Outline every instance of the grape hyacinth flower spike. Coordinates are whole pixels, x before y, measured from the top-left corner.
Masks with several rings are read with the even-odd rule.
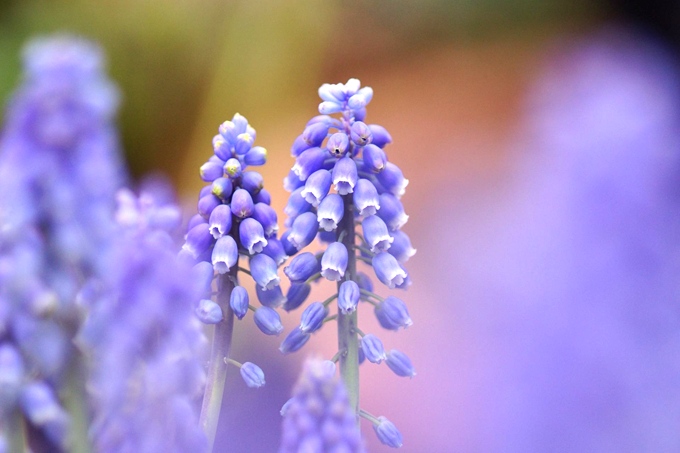
[[[279,314],[274,309],[286,301],[279,286],[278,267],[287,257],[283,246],[276,236],[278,229],[276,212],[270,207],[270,197],[264,186],[262,175],[250,168],[265,164],[267,153],[265,148],[254,145],[256,132],[238,112],[231,120],[223,123],[212,141],[214,153],[200,169],[200,176],[207,184],[200,192],[196,215],[189,222],[185,242],[180,253],[183,259],[194,263],[194,271],[202,276],[197,281],[208,282],[196,304],[196,315],[203,323],[215,325],[205,391],[200,418],[200,423],[208,438],[210,451],[212,451],[223,397],[227,367],[234,364],[239,370],[247,387],[258,388],[266,384],[262,368],[250,362],[240,363],[230,357],[234,318],[243,319],[249,310],[254,311],[253,318],[256,325],[266,335],[279,335],[283,329]],[[257,308],[250,304],[247,290],[240,285],[240,273],[249,275],[254,281],[261,307]],[[249,269],[240,266],[241,259],[249,261]]]
[[[90,300],[85,295],[107,272],[106,258],[110,249],[116,192],[126,178],[122,162],[115,122],[119,102],[117,89],[106,74],[104,54],[97,45],[75,36],[59,35],[32,40],[23,50],[23,81],[7,104],[0,139],[0,437],[6,430],[10,449],[23,449],[22,440],[27,430],[44,438],[44,450],[61,451],[67,441],[75,449],[87,448],[87,436],[69,436],[72,427],[80,424],[72,414],[84,403],[84,367],[73,341]],[[63,391],[67,382],[80,389],[73,392]]]
[[[303,371],[294,389],[293,396],[281,409],[281,413],[284,418],[282,438],[279,453],[318,452],[331,452],[362,453],[366,452],[356,421],[356,417],[342,382],[336,375],[336,367],[333,362],[316,359],[310,359],[305,363]]]
[[[385,298],[373,292],[373,283],[369,277],[357,270],[358,261],[371,267],[376,278],[389,289],[404,289],[411,284],[405,264],[415,253],[408,236],[399,229],[409,220],[400,200],[408,183],[399,167],[389,161],[385,148],[393,139],[384,127],[365,123],[366,107],[373,98],[373,89],[361,86],[357,79],[350,79],[346,84],[323,84],[318,91],[322,101],[319,107],[320,115],[313,118],[291,148],[296,163],[284,181],[284,186],[291,194],[285,213],[289,216],[285,223],[289,230],[282,235],[283,248],[297,255],[283,271],[292,283],[285,309],[292,310],[303,304],[310,291],[309,284],[321,278],[337,282],[337,291],[322,302],[313,302],[303,311],[300,325],[290,332],[280,347],[282,353],[287,354],[301,349],[313,333],[330,321],[337,320],[338,350],[332,360],[339,363],[340,374],[348,392],[349,402],[355,420],[362,416],[372,422],[379,439],[386,445],[397,448],[402,444],[401,435],[394,425],[383,417],[376,417],[359,408],[359,370],[360,356],[376,364],[384,362],[399,376],[414,377],[415,371],[409,358],[399,351],[386,352],[382,342],[377,336],[363,333],[358,324],[359,300],[375,306],[375,313],[381,325],[390,330],[411,326],[412,322],[404,302],[393,296]],[[307,250],[316,237],[326,248],[316,253]],[[284,437],[293,432],[291,428],[284,428]],[[337,299],[336,311],[329,307]]]

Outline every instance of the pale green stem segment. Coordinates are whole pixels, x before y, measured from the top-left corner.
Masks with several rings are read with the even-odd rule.
[[[361,246],[355,246],[356,249],[365,253],[372,257],[376,256],[374,255],[376,254],[369,249],[365,247]]]
[[[329,316],[324,319],[323,323],[326,323],[337,319],[337,314]]]
[[[372,292],[368,291],[369,290],[360,289],[360,292],[362,295],[374,298],[380,302],[384,301],[384,298]]]
[[[89,427],[89,415],[87,406],[86,381],[87,376],[82,354],[75,354],[74,360],[70,364],[63,395],[64,406],[69,414],[71,419],[71,424],[68,442],[72,453],[89,453],[93,451],[88,433]]]
[[[326,308],[332,301],[338,297],[338,295],[337,293],[333,295],[326,299],[323,303],[323,304]]]
[[[340,373],[349,396],[350,405],[357,417],[357,425],[359,421],[359,356],[358,349],[359,345],[357,333],[357,309],[349,314],[344,314],[338,309],[338,351],[343,351],[339,358]],[[348,264],[343,281],[338,281],[338,291],[343,282],[351,280],[356,281],[356,256],[352,251],[355,243],[354,218],[354,211],[352,203],[352,194],[342,196],[344,204],[344,213],[339,229],[343,244],[348,249]]]
[[[321,273],[317,273],[309,277],[305,282],[306,284],[310,284],[316,280],[321,277]]]
[[[358,412],[361,417],[366,419],[372,422],[373,424],[378,425],[380,424],[379,420],[374,416],[366,411],[362,409]]]
[[[224,358],[225,362],[233,365],[240,369],[242,366],[242,364],[241,363],[230,358]]]
[[[218,292],[216,301],[221,308],[225,318],[214,327],[213,339],[206,385],[199,422],[207,437],[209,445],[208,451],[212,453],[216,434],[223,397],[228,363],[226,361],[229,357],[232,340],[234,321],[234,314],[229,303],[234,284],[237,280],[237,268],[233,267],[229,273],[217,276]]]
[[[26,442],[23,417],[21,411],[17,408],[8,415],[7,422],[6,432],[8,436],[9,450],[10,453],[24,453],[26,450]]]
[[[350,259],[354,258],[357,259],[358,259],[370,265],[372,265],[372,260],[362,256],[355,256],[352,254],[350,254]]]

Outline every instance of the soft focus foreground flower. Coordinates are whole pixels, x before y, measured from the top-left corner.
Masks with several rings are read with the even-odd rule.
[[[114,120],[118,105],[118,93],[104,73],[104,57],[96,45],[75,37],[59,36],[31,41],[25,49],[23,57],[24,78],[7,106],[0,147],[0,349],[10,350],[17,361],[14,365],[0,364],[0,375],[18,384],[9,397],[0,397],[0,418],[11,415],[21,403],[25,418],[51,442],[56,450],[65,443],[68,419],[57,396],[69,367],[75,369],[72,340],[78,328],[82,310],[89,304],[88,291],[107,271],[107,260],[113,228],[114,194],[125,178],[121,162]]]
[[[293,397],[282,411],[284,418],[280,453],[315,452],[366,452],[356,423],[356,416],[349,403],[347,393],[340,379],[335,376],[335,367],[328,367],[326,362],[311,358],[305,363],[303,371],[293,392]]]
[[[676,57],[644,35],[611,28],[556,48],[548,68],[531,90],[525,139],[512,147],[523,152],[521,166],[514,169],[512,183],[472,198],[466,210],[454,207],[430,226],[428,235],[450,227],[450,232],[432,257],[431,268],[445,267],[452,280],[439,286],[435,274],[427,277],[432,287],[440,286],[428,296],[446,301],[437,317],[432,316],[433,333],[419,345],[426,348],[450,330],[463,332],[463,340],[433,356],[428,365],[437,376],[450,376],[449,386],[469,381],[462,390],[445,396],[438,387],[425,388],[418,398],[441,400],[442,407],[457,407],[451,417],[464,423],[476,411],[475,421],[465,430],[453,435],[436,413],[426,421],[435,435],[422,435],[423,451],[439,451],[451,447],[457,451],[680,451],[680,436],[671,428],[680,424],[680,374],[676,359],[680,354],[677,311],[680,288],[680,185],[680,88]],[[471,358],[464,367],[438,358],[458,353]],[[442,212],[442,204],[432,201],[425,214],[435,217]],[[422,415],[412,415],[409,423],[424,423]],[[448,306],[451,287],[460,289]]]
[[[105,453],[136,451],[154,453],[166,452],[207,451],[207,442],[198,422],[197,402],[202,390],[205,377],[202,362],[206,343],[192,308],[197,297],[190,265],[177,259],[173,240],[165,229],[124,226],[117,238],[109,272],[110,290],[94,308],[81,335],[82,343],[91,349],[94,364],[90,386],[95,408],[95,418],[90,431],[97,451]],[[197,309],[211,322],[217,322],[219,307],[206,307],[203,300]]]
[[[284,211],[288,217],[285,223],[289,230],[282,235],[282,245],[287,254],[296,256],[284,270],[291,283],[284,309],[291,310],[303,304],[310,291],[309,284],[321,278],[337,282],[338,291],[323,302],[313,302],[302,313],[300,326],[292,330],[282,342],[280,350],[284,355],[301,349],[313,333],[322,328],[327,322],[337,318],[339,350],[335,356],[355,414],[376,423],[378,419],[359,408],[358,381],[360,355],[377,364],[389,360],[380,339],[373,335],[364,336],[358,325],[358,301],[363,300],[376,307],[375,313],[383,327],[393,330],[413,324],[404,303],[395,297],[384,298],[373,292],[373,285],[369,277],[357,271],[357,263],[362,262],[371,266],[376,277],[389,289],[405,289],[412,283],[403,265],[415,252],[407,235],[399,230],[408,219],[400,200],[408,183],[399,168],[388,160],[384,147],[393,141],[383,126],[364,124],[367,104],[372,100],[373,90],[369,87],[361,88],[358,79],[351,79],[345,84],[324,84],[318,91],[323,101],[319,106],[320,115],[311,119],[303,132],[294,142],[290,152],[297,161],[284,181],[284,187],[292,193]],[[389,365],[399,376],[414,375],[408,359],[403,359],[398,353]],[[322,244],[327,244],[321,253],[303,251],[316,239]],[[337,314],[332,314],[329,305],[337,298]],[[386,211],[381,215],[383,199]],[[329,115],[339,113],[339,119]]]

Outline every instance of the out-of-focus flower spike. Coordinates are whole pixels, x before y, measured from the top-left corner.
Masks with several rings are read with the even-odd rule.
[[[283,309],[289,312],[297,308],[305,302],[311,291],[311,285],[307,283],[293,283],[288,290],[286,296],[286,301],[283,306]]]
[[[380,205],[378,192],[373,184],[367,179],[360,178],[357,183],[353,196],[354,204],[360,215],[365,216],[376,214],[380,208]]]
[[[240,369],[240,373],[244,381],[248,387],[253,388],[259,388],[265,385],[265,377],[264,373],[260,367],[250,362],[246,362],[242,364]]]
[[[286,298],[283,294],[279,285],[266,291],[262,290],[261,286],[256,286],[256,292],[258,300],[262,305],[275,309],[283,305],[286,300]]]
[[[242,246],[246,248],[249,254],[261,253],[268,242],[265,236],[265,232],[262,225],[254,218],[250,217],[245,219],[240,223],[239,230],[239,235]]]
[[[326,231],[331,231],[335,230],[343,217],[344,213],[344,204],[340,195],[331,193],[322,200],[317,211],[317,219],[321,228],[322,228]]]
[[[285,329],[281,323],[280,317],[274,309],[266,306],[262,306],[255,310],[254,319],[256,325],[264,334],[269,335],[277,336]]]
[[[399,376],[404,377],[408,377],[413,378],[416,374],[415,370],[411,361],[407,355],[393,348],[387,355],[386,363],[393,372]]]
[[[401,299],[393,296],[389,296],[383,301],[379,303],[375,310],[376,317],[383,328],[390,330],[397,330],[400,328],[407,328],[413,324],[405,304]]]
[[[393,289],[398,286],[403,284],[406,280],[408,274],[399,264],[397,260],[393,256],[386,252],[380,252],[372,259],[372,265],[376,275],[381,282],[389,288]]]
[[[379,217],[375,215],[371,215],[364,218],[362,222],[363,235],[371,251],[375,253],[383,251],[386,251],[391,248],[391,245],[394,240],[389,234],[387,227],[383,220]]]
[[[328,309],[320,302],[314,302],[307,307],[303,312],[301,316],[300,330],[304,333],[312,333],[321,328],[324,320],[328,313]]]
[[[348,252],[345,245],[339,242],[334,242],[328,246],[321,259],[321,275],[331,281],[338,281],[344,277],[348,261]]]
[[[302,332],[301,327],[296,327],[288,334],[284,340],[278,350],[283,354],[287,354],[295,352],[302,348],[307,342],[311,338],[310,334]]]
[[[229,233],[232,226],[232,213],[229,205],[222,204],[214,208],[210,216],[209,223],[209,229],[212,236],[217,239]]]
[[[355,161],[349,157],[345,157],[340,159],[336,162],[332,172],[332,181],[337,191],[340,195],[346,195],[353,192],[358,180],[358,173]]]
[[[227,273],[234,266],[238,263],[238,247],[234,239],[231,236],[227,235],[219,238],[215,244],[212,253],[212,263],[215,271],[221,274]]]
[[[247,291],[244,287],[240,286],[234,287],[230,296],[230,306],[236,316],[239,320],[243,319],[247,313],[249,304],[249,296]]]
[[[223,320],[223,313],[221,308],[218,304],[211,300],[205,299],[201,299],[199,303],[195,310],[195,313],[198,319],[205,324],[216,324]]]
[[[269,256],[262,254],[257,254],[250,259],[250,271],[254,280],[264,291],[269,290],[279,285],[280,279],[277,274],[277,266],[275,261]]]
[[[235,190],[232,196],[231,203],[231,210],[234,215],[241,218],[246,218],[252,216],[254,205],[251,194],[247,190],[239,188]]]

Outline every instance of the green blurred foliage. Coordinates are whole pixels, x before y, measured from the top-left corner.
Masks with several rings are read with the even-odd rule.
[[[372,0],[281,0],[259,1],[179,0],[0,0],[0,101],[4,104],[19,79],[19,52],[24,42],[33,36],[57,32],[72,32],[100,41],[108,56],[110,71],[124,95],[120,121],[125,150],[134,175],[139,175],[156,167],[176,177],[183,173],[181,165],[200,165],[200,150],[208,146],[217,125],[238,111],[254,120],[255,127],[273,121],[304,105],[315,105],[315,92],[308,88],[317,84],[322,74],[350,64],[358,68],[380,64],[381,59],[394,58],[409,49],[415,52],[438,45],[443,41],[459,41],[539,28],[551,23],[580,17],[593,8],[593,3],[582,0]]]

